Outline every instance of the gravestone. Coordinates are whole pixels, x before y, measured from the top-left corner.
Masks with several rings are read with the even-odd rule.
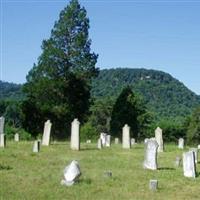
[[[42,145],[47,146],[49,146],[50,142],[50,137],[52,122],[51,124],[50,120],[47,120],[44,125],[44,128],[42,140]]]
[[[119,144],[119,138],[115,138],[115,144]]]
[[[98,149],[102,149],[102,141],[100,137],[98,140],[97,147]]]
[[[17,132],[14,136],[14,140],[15,142],[19,142],[19,134]]]
[[[71,186],[77,181],[81,174],[80,167],[77,161],[73,160],[64,170],[64,178],[61,182],[62,185]]]
[[[91,140],[87,140],[86,142],[87,144],[91,144]]]
[[[110,147],[111,145],[111,135],[106,135],[106,147]]]
[[[74,150],[80,150],[80,135],[79,131],[80,127],[80,121],[79,123],[78,119],[74,119],[71,125],[71,149]]]
[[[183,153],[183,166],[184,176],[186,177],[190,177],[195,178],[196,176],[196,169],[195,160],[195,156],[193,151],[191,151]]]
[[[156,191],[158,187],[158,181],[156,180],[150,180],[149,183],[149,189],[153,191]]]
[[[179,167],[181,164],[181,158],[178,156],[177,156],[174,163],[175,167]]]
[[[163,144],[162,129],[159,127],[157,127],[155,131],[155,138],[159,146],[158,147],[158,152],[163,152]]]
[[[101,132],[100,137],[102,141],[102,145],[105,146],[106,146],[106,140],[107,134],[106,133],[102,133]]]
[[[149,139],[150,138],[145,138],[144,140],[144,144],[146,144]]]
[[[131,146],[135,145],[135,138],[131,138]]]
[[[40,141],[39,140],[35,140],[33,146],[33,151],[34,153],[38,153],[40,150]]]
[[[1,133],[0,136],[0,147],[3,148],[6,146],[6,135]]]
[[[198,149],[196,148],[190,148],[189,151],[193,151],[194,152],[195,160],[196,165],[198,162]]]
[[[197,148],[200,149],[200,145],[199,144]]]
[[[122,148],[126,149],[130,149],[131,148],[130,137],[130,128],[126,123],[122,130]]]
[[[178,143],[178,148],[180,149],[184,149],[184,139],[183,138],[179,138]]]
[[[145,144],[145,157],[143,165],[144,169],[148,169],[155,170],[157,169],[157,153],[158,143],[153,139],[149,139]]]
[[[0,134],[4,134],[4,127],[5,119],[2,115],[2,117],[0,117]]]

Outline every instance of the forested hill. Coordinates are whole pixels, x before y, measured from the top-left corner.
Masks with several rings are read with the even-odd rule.
[[[10,83],[6,82],[0,81],[0,100],[18,100],[22,99],[24,95],[22,93],[21,89],[21,85],[19,84]]]
[[[168,74],[161,71],[153,70],[141,69],[119,68],[117,69],[109,69],[101,70],[99,75],[93,82],[92,95],[97,98],[101,98],[110,97],[116,98],[120,93],[124,87],[129,85],[133,90],[135,92],[143,96],[148,108],[159,117],[163,118],[170,118],[179,117],[181,118],[191,113],[192,109],[198,105],[200,105],[200,97],[190,90],[182,83]]]

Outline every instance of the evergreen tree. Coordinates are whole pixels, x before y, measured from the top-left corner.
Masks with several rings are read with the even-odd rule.
[[[29,124],[34,122],[28,111],[28,107],[31,107],[33,111],[38,111],[33,113],[35,120],[40,119],[40,124],[31,125],[31,132],[38,132],[40,128],[46,119],[50,119],[53,123],[53,129],[54,135],[61,137],[67,133],[67,127],[69,127],[70,123],[75,117],[82,121],[84,121],[88,113],[90,102],[91,79],[98,74],[98,70],[95,66],[97,59],[97,55],[90,52],[91,41],[88,34],[89,24],[89,20],[86,15],[87,14],[85,8],[80,6],[78,0],[72,0],[69,4],[60,14],[59,20],[55,24],[51,32],[51,36],[48,40],[44,40],[42,44],[42,53],[38,60],[38,63],[33,66],[27,77],[27,82],[24,87],[24,90],[27,96],[27,100],[24,102],[23,107],[25,114],[24,122],[27,126],[26,128],[30,130]]]

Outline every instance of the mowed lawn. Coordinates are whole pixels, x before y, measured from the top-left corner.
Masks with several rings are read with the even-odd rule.
[[[52,144],[48,147],[42,147],[40,153],[36,154],[32,153],[33,142],[21,142],[17,143],[8,141],[6,149],[0,149],[0,199],[7,200],[24,200],[22,199],[31,200],[49,199],[60,200],[64,199],[71,200],[124,200],[137,199],[135,200],[169,199],[167,200],[179,199],[183,200],[200,199],[200,176],[195,179],[184,178],[182,167],[178,168],[173,167],[176,156],[182,156],[183,151],[178,149],[176,145],[165,145],[165,152],[159,153],[158,158],[159,169],[155,171],[148,170],[144,170],[142,166],[144,155],[144,144],[136,144],[131,150],[123,150],[120,145],[112,145],[111,148],[107,148],[100,150],[96,149],[96,144],[81,144],[81,151],[71,151],[69,142],[60,142]],[[79,162],[82,174],[78,183],[70,187],[63,186],[59,183],[63,177],[63,171],[66,165],[75,159]],[[157,191],[153,192],[149,190],[149,179],[157,179],[159,186]],[[106,177],[104,174],[105,171],[112,171],[113,177]],[[197,172],[200,171],[200,164],[197,164]]]

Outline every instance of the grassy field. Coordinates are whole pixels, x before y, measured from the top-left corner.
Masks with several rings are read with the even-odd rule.
[[[193,179],[183,177],[182,167],[178,168],[174,168],[174,161],[177,155],[182,156],[182,151],[177,149],[176,145],[165,145],[165,153],[159,153],[158,160],[159,170],[155,171],[145,170],[142,167],[144,156],[144,148],[143,144],[138,144],[130,150],[123,150],[120,145],[113,145],[109,148],[101,150],[96,150],[96,144],[81,144],[82,150],[78,152],[70,150],[69,143],[55,143],[47,147],[42,147],[40,153],[36,154],[32,154],[32,147],[33,143],[29,142],[22,142],[16,143],[12,142],[8,142],[6,149],[0,149],[0,199],[11,200],[33,200],[48,199],[60,200],[64,199],[73,200],[117,200],[128,200],[132,199],[141,200],[163,199],[174,200],[185,200],[200,199],[200,177]],[[82,174],[78,183],[71,187],[61,186],[60,182],[63,177],[63,170],[73,159],[78,160],[81,168]],[[159,187],[157,191],[153,192],[149,190],[149,179],[157,179],[159,183]],[[113,172],[113,177],[105,177],[104,172],[109,170]],[[197,171],[200,170],[199,164],[197,164]]]

